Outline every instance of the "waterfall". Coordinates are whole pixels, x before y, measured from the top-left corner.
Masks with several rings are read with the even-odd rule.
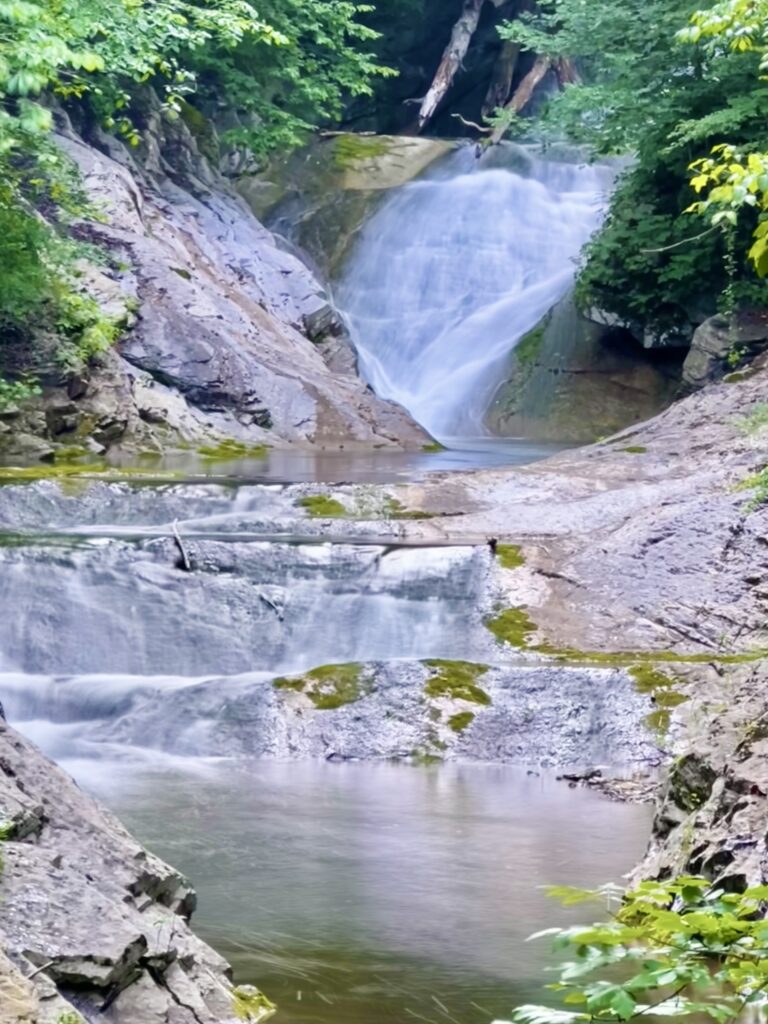
[[[401,403],[432,434],[441,439],[478,437],[486,433],[482,422],[507,358],[516,345],[567,292],[572,283],[578,254],[600,222],[604,200],[614,173],[611,168],[547,159],[524,147],[506,145],[477,159],[473,148],[464,147],[441,162],[423,178],[395,191],[364,226],[339,285],[337,299],[348,318],[363,374],[378,394]]]

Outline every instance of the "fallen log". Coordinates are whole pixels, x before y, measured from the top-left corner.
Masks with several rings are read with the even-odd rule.
[[[512,115],[521,113],[529,103],[535,91],[547,74],[552,68],[554,63],[552,57],[545,55],[539,55],[531,68],[520,83],[508,103],[502,108],[505,113]],[[508,126],[502,117],[490,138],[489,144],[494,145],[500,142]]]
[[[481,12],[486,0],[464,0],[463,10],[453,29],[450,41],[445,51],[432,83],[421,104],[418,119],[418,130],[422,131],[432,119],[450,87],[466,55],[471,41],[478,26]]]

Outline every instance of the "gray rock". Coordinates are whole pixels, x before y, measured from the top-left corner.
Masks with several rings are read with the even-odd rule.
[[[37,826],[32,830],[17,828],[4,843],[4,868],[0,882],[0,944],[13,965],[0,953],[0,1020],[46,1024],[65,1012],[80,1012],[92,1024],[232,1024],[238,1018],[226,962],[192,934],[187,922],[194,901],[188,883],[168,866],[142,849],[98,803],[82,793],[72,780],[5,724],[0,723],[0,810],[17,822],[32,814]]]
[[[691,389],[697,389],[721,377],[747,360],[768,348],[768,313],[764,310],[751,310],[738,314],[732,322],[719,315],[710,318],[700,325],[694,333],[690,351],[683,366],[683,382]]]

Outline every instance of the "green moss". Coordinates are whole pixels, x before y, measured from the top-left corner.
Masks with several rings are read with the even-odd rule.
[[[768,648],[757,648],[750,651],[738,653],[728,653],[713,651],[698,653],[680,653],[673,651],[589,651],[557,646],[548,642],[532,643],[532,637],[539,630],[525,607],[515,607],[498,612],[496,616],[485,620],[485,626],[500,642],[538,654],[554,657],[561,662],[621,668],[662,663],[695,664],[747,664],[768,658]]]
[[[13,839],[16,831],[16,827],[13,822],[7,821],[3,822],[0,822],[0,842],[4,842]]]
[[[56,1018],[56,1024],[84,1024],[84,1018],[77,1012],[73,1010],[60,1012]]]
[[[446,450],[445,446],[440,443],[436,441],[428,444],[423,445],[421,451],[427,453],[436,453],[441,452]]]
[[[768,466],[760,472],[749,477],[740,483],[737,489],[742,490],[752,490],[755,492],[753,497],[747,506],[747,511],[753,511],[767,503],[768,503]]]
[[[427,749],[414,749],[410,755],[411,760],[413,764],[427,766],[442,763],[443,759],[440,755],[433,752]]]
[[[386,499],[384,507],[385,516],[390,519],[405,520],[417,520],[434,518],[432,514],[419,510],[409,510],[398,500],[390,497]]]
[[[537,360],[545,337],[548,324],[548,320],[545,320],[530,331],[520,340],[513,350],[515,358],[520,366],[527,367],[532,365]]]
[[[530,644],[531,637],[537,631],[537,627],[524,607],[515,607],[503,611],[495,617],[485,621],[486,628],[501,642],[520,648],[527,648]]]
[[[197,449],[198,453],[208,461],[225,461],[244,458],[260,458],[265,456],[269,450],[266,445],[249,445],[234,439],[226,439],[216,444],[210,444],[202,446]]]
[[[757,403],[746,416],[739,418],[736,422],[737,427],[744,433],[750,436],[758,433],[764,430],[768,425],[768,403]]]
[[[519,568],[525,565],[525,560],[520,546],[511,544],[499,544],[496,549],[496,553],[499,563],[502,568],[511,570]]]
[[[477,684],[477,680],[490,669],[487,665],[466,662],[436,659],[424,661],[424,664],[436,672],[425,684],[425,692],[429,697],[436,698],[445,697],[456,700],[463,700],[480,705],[490,705],[492,701],[490,695]]]
[[[452,715],[448,720],[448,725],[454,732],[459,733],[463,731],[474,721],[475,713],[467,711]]]
[[[666,734],[669,728],[672,710],[690,699],[676,690],[676,678],[648,664],[639,664],[628,667],[628,673],[634,680],[638,692],[651,696],[656,707],[646,718],[647,725],[660,735]]]
[[[310,516],[317,518],[337,518],[344,517],[348,515],[347,509],[338,501],[327,495],[317,495],[313,496],[308,496],[298,499],[295,503],[296,506],[306,509]]]
[[[374,136],[365,136],[353,133],[349,133],[336,138],[334,146],[334,163],[341,170],[349,169],[361,162],[378,158],[387,154],[389,150],[389,145],[385,140]]]
[[[184,268],[180,267],[173,266],[169,268],[179,276],[183,279],[187,281],[191,281],[192,275],[189,271]]]
[[[180,117],[194,138],[201,152],[214,166],[218,165],[220,156],[218,142],[215,129],[211,121],[196,108],[182,98],[178,103]]]
[[[256,1024],[270,1016],[276,1011],[276,1005],[254,986],[248,985],[242,985],[234,989],[232,994],[233,1002],[233,1011],[236,1018],[251,1024]]]
[[[647,447],[640,445],[632,445],[634,446],[629,446],[619,449],[620,451],[631,454],[644,454],[648,451]]]
[[[724,383],[731,384],[738,383],[747,380],[755,375],[758,371],[758,367],[749,367],[749,368],[728,374],[723,379]]]
[[[355,663],[324,666],[314,669],[299,677],[288,678],[282,677],[274,680],[273,684],[275,688],[304,693],[319,710],[332,710],[359,700],[370,692],[370,687],[363,675],[363,665]]]

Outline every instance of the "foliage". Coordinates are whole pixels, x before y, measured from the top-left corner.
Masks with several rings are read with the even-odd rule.
[[[574,957],[559,967],[559,981],[549,987],[562,997],[567,1010],[531,1005],[519,1007],[512,1016],[513,1024],[576,1024],[601,1021],[622,1022],[645,1016],[699,1019],[708,1017],[721,1024],[737,1020],[747,1008],[763,1014],[768,1003],[768,921],[764,920],[768,886],[751,887],[742,893],[731,893],[701,877],[683,877],[667,882],[647,881],[625,894],[615,914],[605,923],[548,930],[539,935],[554,934],[556,948],[570,951]],[[595,891],[553,887],[550,893],[570,905],[597,900],[602,902],[615,900],[620,894],[611,886]]]
[[[40,393],[40,388],[34,381],[24,380],[10,381],[0,375],[0,412],[27,401]]]
[[[74,272],[78,255],[64,244],[69,217],[90,214],[73,168],[52,142],[53,103],[78,103],[88,115],[136,146],[140,141],[142,89],[150,84],[160,97],[168,116],[195,116],[183,97],[193,94],[230,109],[246,125],[237,138],[259,154],[278,146],[297,143],[303,130],[339,113],[344,97],[369,91],[370,76],[387,73],[366,50],[377,34],[358,20],[370,6],[342,0],[266,0],[257,8],[245,0],[0,0],[0,329],[27,332],[29,323],[63,334],[62,364],[67,365],[86,360],[113,342],[119,326],[101,317],[95,303],[84,295]]]
[[[360,20],[360,16],[373,10],[372,5],[336,0],[262,0],[258,8],[278,34],[282,45],[274,47],[270,39],[252,34],[234,49],[219,47],[195,55],[202,96],[221,103],[222,98],[239,117],[240,126],[228,131],[227,140],[245,145],[251,151],[261,155],[275,148],[294,146],[313,125],[337,121],[348,98],[372,94],[371,79],[395,74],[379,63],[370,49],[379,34]]]
[[[755,150],[768,140],[768,86],[758,75],[761,57],[759,33],[753,23],[754,48],[745,49],[743,33],[730,45],[689,46],[693,35],[712,35],[717,19],[696,15],[690,32],[680,35],[693,10],[689,0],[547,0],[534,11],[505,26],[502,33],[535,51],[575,59],[585,80],[583,85],[567,87],[546,106],[540,128],[549,135],[565,135],[603,154],[632,153],[636,159],[616,190],[606,225],[585,249],[578,289],[579,303],[613,312],[624,321],[663,330],[686,324],[694,313],[706,315],[715,312],[715,297],[730,291],[724,307],[766,300],[745,257],[754,225],[746,217],[732,242],[736,258],[729,266],[722,231],[701,232],[684,212],[692,202],[688,165],[721,141],[725,131],[735,146]],[[748,0],[727,0],[711,9],[768,6]],[[722,31],[740,31],[731,24]]]

